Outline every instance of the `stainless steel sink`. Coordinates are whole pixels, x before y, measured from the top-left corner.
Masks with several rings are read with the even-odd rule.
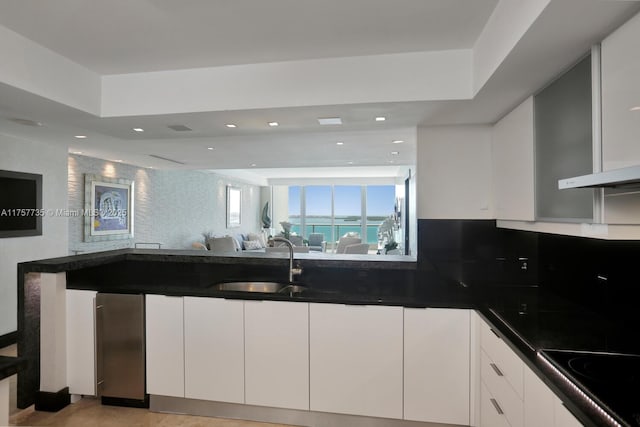
[[[255,292],[264,293],[276,293],[289,285],[276,282],[246,281],[248,282],[234,282],[220,283],[213,286],[213,289],[221,291]]]
[[[289,294],[290,296],[302,294],[307,288],[305,286],[275,282],[255,281],[247,281],[245,282],[234,282],[218,283],[211,288],[218,291],[248,292],[265,293],[276,293]]]

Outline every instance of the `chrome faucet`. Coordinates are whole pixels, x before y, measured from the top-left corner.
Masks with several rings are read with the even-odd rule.
[[[299,265],[294,269],[293,263],[294,255],[293,244],[288,239],[281,237],[274,237],[269,240],[269,245],[272,246],[274,242],[282,242],[288,247],[289,251],[289,272],[288,279],[289,283],[293,283],[293,278],[294,276],[302,274],[302,269]]]

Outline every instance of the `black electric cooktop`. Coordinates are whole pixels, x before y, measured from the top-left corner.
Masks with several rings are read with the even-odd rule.
[[[596,404],[609,413],[615,415],[616,420],[611,420],[611,426],[621,425],[635,427],[640,427],[640,355],[636,355],[612,353],[586,352],[559,350],[541,350],[542,356],[573,382]]]

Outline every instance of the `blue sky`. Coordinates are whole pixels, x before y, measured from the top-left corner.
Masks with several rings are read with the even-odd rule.
[[[367,216],[387,216],[393,213],[395,198],[395,185],[377,185],[375,186],[367,186]],[[335,216],[361,215],[361,186],[335,186]],[[306,215],[331,215],[331,186],[306,186]],[[289,191],[289,214],[300,214],[300,187],[290,186]]]

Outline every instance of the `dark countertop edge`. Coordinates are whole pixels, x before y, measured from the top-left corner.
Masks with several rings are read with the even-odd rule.
[[[533,346],[524,338],[510,324],[487,306],[476,307],[476,311],[494,330],[503,340],[520,358],[556,395],[562,401],[564,406],[586,427],[601,427],[614,426],[607,422],[604,417],[577,392],[578,386],[573,384],[568,384],[567,380],[547,365],[537,353],[544,349]],[[623,426],[628,424],[612,411],[608,411],[610,415]]]
[[[3,380],[25,369],[28,363],[26,359],[18,357],[0,356],[0,380]]]
[[[320,292],[313,295],[302,295],[290,296],[286,294],[272,293],[246,292],[220,291],[205,289],[201,290],[189,289],[162,289],[157,291],[146,289],[146,286],[130,286],[119,289],[114,289],[107,292],[119,293],[153,295],[216,298],[243,300],[288,301],[292,302],[325,303],[351,305],[368,305],[401,306],[409,308],[442,308],[475,309],[475,304],[463,298],[428,298],[422,299],[414,297],[398,297],[388,296],[368,297],[360,295],[335,292]],[[68,286],[68,289],[88,290],[101,291],[96,288],[88,286]]]
[[[283,263],[289,260],[287,254],[274,253],[253,253],[231,254],[223,256],[216,256],[200,250],[167,250],[145,249],[120,249],[115,250],[68,256],[20,263],[24,273],[33,272],[55,273],[97,266],[122,261],[151,261],[187,263],[236,264],[259,265],[272,265],[274,261]],[[416,259],[408,256],[376,255],[355,255],[329,254],[319,257],[315,254],[296,253],[294,257],[295,261],[300,261],[303,266],[329,268],[359,268],[415,271],[417,267]]]

